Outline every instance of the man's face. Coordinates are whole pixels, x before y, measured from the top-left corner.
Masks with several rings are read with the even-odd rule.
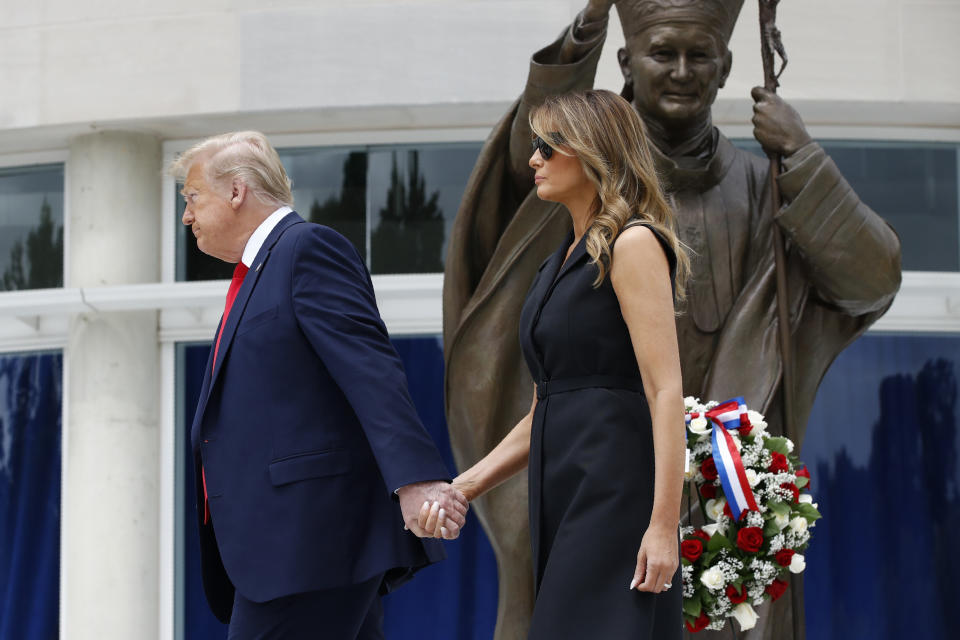
[[[184,198],[186,205],[182,219],[183,224],[190,227],[197,240],[198,248],[206,254],[227,262],[236,263],[241,257],[245,242],[245,238],[237,221],[237,215],[231,199],[230,186],[220,187],[209,182],[205,173],[203,160],[199,160],[190,167],[181,192]]]
[[[655,25],[628,39],[626,48],[620,50],[619,57],[622,71],[627,82],[633,84],[634,104],[642,116],[656,120],[667,126],[678,126],[704,115],[710,109],[719,88],[723,86],[730,70],[731,58],[730,53],[709,28],[695,23],[678,22],[671,24]]]

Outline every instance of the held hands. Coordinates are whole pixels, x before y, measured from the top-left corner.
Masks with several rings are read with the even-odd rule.
[[[430,481],[410,484],[399,488],[397,492],[406,528],[419,537],[435,537],[450,540],[457,538],[465,522],[469,505],[464,495],[450,484],[442,481]]]
[[[753,112],[754,136],[766,151],[789,156],[811,141],[810,137],[798,112],[791,106],[776,94],[761,87],[754,87],[751,92],[754,101]]]
[[[679,535],[676,527],[668,528],[650,526],[643,537],[637,556],[637,564],[634,576],[629,588],[647,592],[659,593],[672,587],[672,580],[679,563]]]

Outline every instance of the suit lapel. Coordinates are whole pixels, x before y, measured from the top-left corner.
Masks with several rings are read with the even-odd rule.
[[[199,426],[210,395],[225,361],[243,313],[273,247],[285,231],[295,224],[305,222],[295,211],[283,218],[274,228],[268,236],[253,262],[232,305],[227,321],[222,330],[217,361],[213,365],[213,371],[211,376],[211,362],[208,362],[204,376],[205,387],[201,395],[194,421],[194,439],[199,440]]]

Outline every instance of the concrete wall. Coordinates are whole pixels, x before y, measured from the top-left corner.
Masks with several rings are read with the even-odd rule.
[[[100,128],[142,128],[165,137],[192,136],[214,125],[188,126],[211,115],[310,112],[372,106],[463,105],[496,103],[495,114],[522,89],[530,53],[551,40],[585,4],[584,0],[278,0],[267,3],[251,0],[0,0],[0,153],[61,146],[70,136]],[[960,116],[942,109],[960,104],[960,70],[952,66],[960,57],[960,0],[789,0],[781,4],[780,23],[791,60],[782,93],[791,100],[885,105],[903,114],[903,102],[921,105],[918,120],[956,127]],[[749,118],[748,89],[761,81],[756,0],[747,0],[731,45],[735,56],[734,71],[718,105],[721,120],[745,123]],[[623,40],[614,22],[600,69],[598,85],[618,90],[621,82],[613,53]],[[832,121],[856,120],[857,108],[846,108]],[[291,131],[310,127],[309,121],[296,121]],[[821,108],[819,120],[832,120]]]

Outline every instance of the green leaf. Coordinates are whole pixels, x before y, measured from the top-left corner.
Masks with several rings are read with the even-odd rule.
[[[702,608],[700,599],[696,593],[690,598],[683,600],[683,611],[695,619],[700,615]]]
[[[778,452],[786,456],[790,453],[787,444],[787,439],[782,437],[767,438],[764,443],[765,448],[769,450]]]
[[[707,551],[718,551],[724,548],[732,548],[732,545],[729,539],[722,534],[716,532],[710,539],[707,544]]]
[[[763,529],[763,533],[765,538],[769,538],[778,534],[781,530],[773,520],[768,520]]]
[[[771,501],[767,503],[768,509],[777,515],[784,516],[788,516],[791,510],[790,505],[780,501]]]
[[[818,510],[808,503],[800,503],[794,507],[799,514],[810,522],[814,522],[822,517]]]
[[[795,483],[799,490],[803,488],[809,484],[809,480],[805,477],[801,476],[797,476]]]

